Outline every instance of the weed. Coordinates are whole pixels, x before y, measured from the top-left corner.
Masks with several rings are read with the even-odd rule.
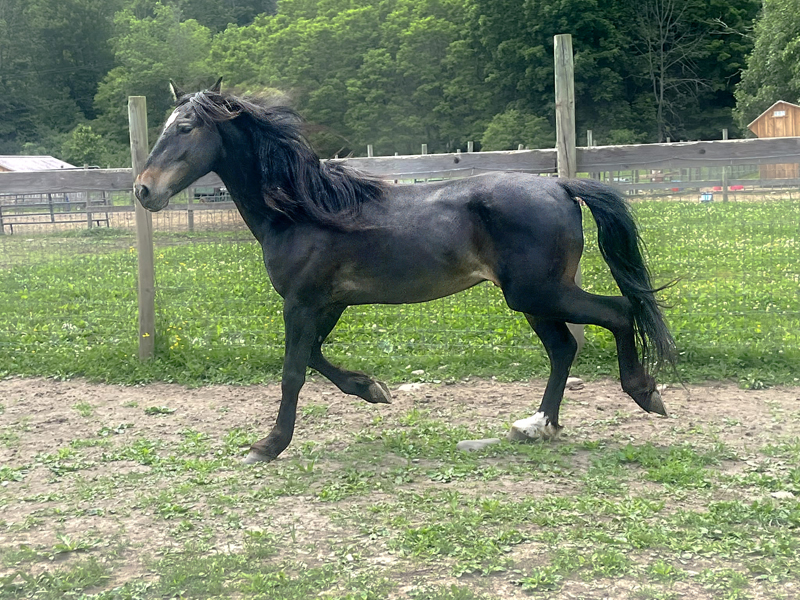
[[[91,417],[94,411],[94,407],[90,404],[86,402],[80,402],[75,404],[72,408],[78,412],[82,417],[87,418]]]

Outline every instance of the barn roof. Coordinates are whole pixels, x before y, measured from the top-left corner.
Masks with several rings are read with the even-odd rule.
[[[768,113],[774,109],[777,105],[782,104],[790,106],[795,108],[800,109],[800,106],[783,100],[779,100],[772,105],[764,111],[749,124],[748,125],[749,129],[758,121]]]
[[[48,155],[32,155],[28,156],[12,155],[0,155],[0,170],[16,172],[27,172],[60,169],[73,169],[77,167]]]

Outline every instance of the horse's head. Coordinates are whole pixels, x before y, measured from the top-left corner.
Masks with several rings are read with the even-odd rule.
[[[178,90],[174,83],[170,82],[177,106],[164,125],[163,130],[134,184],[135,195],[146,209],[155,212],[166,207],[171,197],[187,187],[196,180],[214,169],[215,162],[222,148],[222,141],[215,123],[203,117],[198,111],[196,100],[198,95],[206,93],[219,94],[221,79],[210,90],[189,96]]]

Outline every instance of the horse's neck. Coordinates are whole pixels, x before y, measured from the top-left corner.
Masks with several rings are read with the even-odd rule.
[[[261,178],[256,156],[247,147],[241,134],[231,136],[229,131],[227,135],[222,134],[229,147],[226,153],[226,159],[217,165],[216,171],[224,183],[243,219],[255,237],[263,244],[265,237],[269,234],[274,216],[263,201],[263,185]]]

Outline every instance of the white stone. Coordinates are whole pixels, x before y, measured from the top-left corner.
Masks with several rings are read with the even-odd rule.
[[[426,384],[422,383],[409,383],[407,384],[403,384],[398,387],[398,391],[403,392],[410,392],[417,391],[425,387]]]
[[[788,491],[777,491],[777,492],[770,493],[772,497],[778,499],[791,499],[795,498],[795,496],[792,492]]]
[[[575,377],[568,377],[566,384],[566,388],[570,390],[579,390],[584,388],[585,384],[583,380],[579,378]]]
[[[487,447],[501,442],[500,438],[486,438],[488,439],[470,440],[464,440],[459,442],[456,446],[457,450],[468,452],[473,452],[481,450]]]

